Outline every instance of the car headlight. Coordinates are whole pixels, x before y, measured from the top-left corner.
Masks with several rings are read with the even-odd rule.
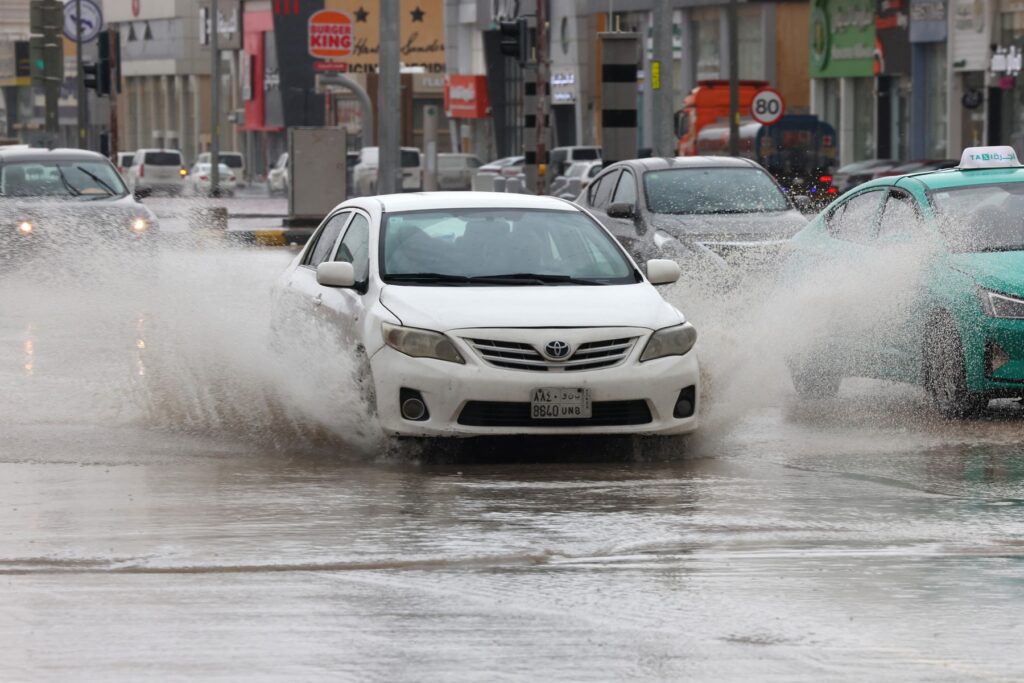
[[[19,222],[16,229],[17,229],[18,234],[25,236],[30,235],[34,231],[34,227],[33,223],[27,220],[24,220]]]
[[[140,234],[144,233],[149,229],[150,225],[149,221],[144,217],[135,217],[131,219],[130,226],[131,231],[136,234]]]
[[[432,358],[462,364],[466,363],[451,340],[446,336],[438,332],[383,323],[382,327],[385,344],[401,352],[412,357]]]
[[[979,294],[983,309],[988,316],[996,318],[1009,319],[1024,319],[1024,300],[986,289],[979,289]]]
[[[682,356],[689,352],[693,347],[697,339],[697,331],[690,323],[683,324],[658,330],[651,336],[640,358],[641,362],[669,356]]]

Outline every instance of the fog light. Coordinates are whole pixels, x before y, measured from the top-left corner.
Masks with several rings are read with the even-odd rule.
[[[34,229],[34,227],[31,222],[27,221],[22,221],[17,228],[19,234],[24,235],[28,235],[32,233]]]
[[[429,413],[422,396],[419,391],[405,388],[400,389],[400,411],[403,418],[412,421],[426,421],[429,417]]]
[[[673,413],[673,417],[678,419],[691,417],[694,414],[696,405],[696,389],[694,384],[683,389],[678,396]]]
[[[998,344],[990,341],[988,349],[989,369],[992,374],[1008,363],[1011,359],[1008,353]]]
[[[140,218],[134,218],[131,223],[131,230],[137,234],[141,234],[145,232],[148,228],[148,223],[145,218],[138,217]]]

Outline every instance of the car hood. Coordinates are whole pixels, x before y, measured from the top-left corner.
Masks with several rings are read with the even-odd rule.
[[[682,314],[664,300],[653,286],[645,282],[632,285],[475,287],[465,286],[447,287],[425,286],[384,285],[379,300],[406,326],[441,331],[474,328],[638,327],[656,329],[680,323],[685,320]]]
[[[780,212],[735,214],[710,214],[706,215],[690,214],[683,215],[657,214],[652,215],[651,224],[655,229],[663,231],[682,241],[711,242],[739,242],[784,240],[790,238],[807,224],[807,219],[796,210]]]
[[[1005,251],[962,254],[955,254],[950,259],[950,266],[972,277],[978,285],[1016,296],[1024,296],[1024,251]]]

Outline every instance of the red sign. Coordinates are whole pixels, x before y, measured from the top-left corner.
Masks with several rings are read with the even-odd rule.
[[[310,17],[308,25],[308,46],[309,54],[315,58],[323,59],[345,57],[352,53],[353,35],[351,18],[345,13],[333,10],[321,10],[316,12]]]
[[[444,107],[448,118],[484,118],[489,115],[490,107],[485,76],[477,75],[465,75],[453,74],[446,77],[444,92]]]

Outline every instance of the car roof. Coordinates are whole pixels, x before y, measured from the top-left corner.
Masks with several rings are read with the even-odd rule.
[[[609,168],[626,166],[639,171],[651,171],[682,168],[721,168],[725,167],[738,168],[761,168],[751,160],[744,158],[721,156],[687,156],[685,157],[650,157],[621,161],[609,166]]]
[[[947,189],[966,186],[981,185],[1005,182],[1024,182],[1024,167],[1011,167],[1007,168],[971,169],[961,170],[957,168],[938,170],[908,174],[899,178],[911,178],[922,183],[928,189]]]
[[[395,194],[361,198],[344,203],[348,206],[359,206],[366,202],[376,201],[384,212],[478,208],[539,209],[573,211],[580,210],[569,202],[550,196],[540,196],[527,194],[461,191],[454,192],[424,192]]]
[[[67,148],[56,148],[52,149],[38,148],[22,148],[10,150],[0,147],[0,163],[6,163],[30,161],[81,161],[85,160],[92,161],[100,160],[109,161],[106,157],[98,153],[86,150]]]

